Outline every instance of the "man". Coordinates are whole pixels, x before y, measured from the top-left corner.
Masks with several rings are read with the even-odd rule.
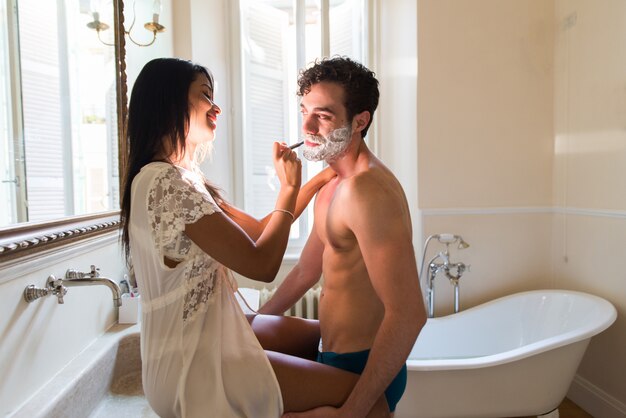
[[[323,59],[301,73],[298,81],[305,142],[303,155],[310,160],[324,160],[338,175],[319,191],[314,205],[314,225],[298,263],[287,276],[272,299],[260,309],[259,313],[279,315],[290,307],[324,275],[324,285],[319,307],[319,325],[321,336],[319,362],[362,374],[341,410],[327,407],[289,416],[364,417],[383,394],[392,413],[406,385],[406,360],[426,319],[412,243],[412,229],[409,209],[402,187],[392,173],[368,148],[364,140],[379,100],[378,82],[367,68],[347,58]]]

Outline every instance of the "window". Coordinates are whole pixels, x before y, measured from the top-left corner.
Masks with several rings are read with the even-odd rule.
[[[243,108],[242,121],[234,121],[242,126],[243,178],[243,201],[245,210],[258,217],[263,216],[274,208],[278,184],[273,175],[273,165],[270,151],[273,140],[282,140],[290,144],[299,142],[301,121],[297,91],[297,78],[299,71],[317,58],[325,56],[344,55],[368,65],[368,0],[240,0],[238,17],[240,30],[241,54],[242,103]],[[290,251],[295,252],[301,249],[312,226],[312,204],[308,210],[292,228],[290,239]],[[303,182],[323,169],[323,162],[314,163],[303,160]]]
[[[117,138],[115,65],[115,48],[100,43],[94,32],[86,26],[91,19],[89,2],[76,0],[11,0],[2,2],[0,9],[1,28],[0,33],[0,146],[2,153],[0,160],[0,200],[10,203],[0,210],[0,227],[17,223],[50,220],[68,216],[107,211],[118,207]],[[112,16],[102,16],[110,21]]]

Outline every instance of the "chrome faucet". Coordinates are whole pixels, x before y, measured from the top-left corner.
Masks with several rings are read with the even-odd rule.
[[[446,269],[449,264],[449,256],[447,251],[445,252],[440,252],[429,261],[428,266],[428,274],[426,280],[427,285],[426,287],[428,303],[427,304],[428,317],[430,318],[434,317],[435,284],[434,279],[441,271]],[[439,258],[441,261],[437,261]]]
[[[99,269],[92,265],[90,272],[82,272],[72,269],[66,270],[65,278],[61,279],[51,275],[47,278],[46,288],[37,288],[33,285],[28,286],[24,292],[24,298],[27,302],[31,302],[41,297],[51,294],[57,296],[59,305],[64,303],[64,297],[67,293],[67,287],[102,285],[106,286],[112,291],[114,307],[121,307],[121,293],[119,285],[114,281],[108,278],[100,277]]]
[[[424,247],[420,272],[420,278],[424,281],[423,277],[425,265],[424,261],[428,246],[431,240],[435,238],[441,243],[446,245],[445,251],[441,251],[428,262],[428,268],[425,282],[427,302],[426,301],[428,318],[434,317],[435,285],[435,279],[438,274],[443,272],[450,281],[454,288],[454,312],[457,313],[460,309],[460,295],[459,280],[465,271],[470,268],[461,262],[455,263],[450,263],[449,245],[459,241],[458,249],[464,249],[469,247],[469,244],[463,240],[462,236],[451,234],[436,234],[428,237],[425,242]]]
[[[470,267],[461,262],[457,263],[451,264],[444,270],[446,276],[450,281],[453,286],[454,290],[454,312],[456,313],[460,311],[460,293],[459,280],[463,274],[465,270]],[[456,270],[456,274],[451,274],[451,269]]]
[[[121,300],[121,291],[119,285],[114,281],[108,278],[100,277],[99,270],[95,265],[91,265],[91,270],[87,274],[73,269],[69,269],[66,271],[65,278],[61,280],[61,284],[67,287],[102,285],[107,286],[112,291],[114,307],[119,307],[122,305]]]

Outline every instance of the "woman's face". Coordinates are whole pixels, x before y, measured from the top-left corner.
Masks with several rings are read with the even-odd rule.
[[[188,95],[190,120],[189,121],[189,130],[187,136],[187,144],[198,145],[214,140],[217,120],[217,115],[221,113],[221,109],[213,101],[213,89],[209,80],[204,74],[198,74],[196,78],[190,86]]]

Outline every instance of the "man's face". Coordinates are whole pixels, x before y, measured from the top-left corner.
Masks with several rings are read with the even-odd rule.
[[[311,86],[311,90],[301,98],[301,111],[303,118],[303,124],[302,128],[305,142],[303,150],[304,157],[312,161],[324,160],[330,162],[342,156],[350,143],[352,136],[352,123],[347,118],[344,102],[344,90],[339,84],[328,82],[322,82]]]

